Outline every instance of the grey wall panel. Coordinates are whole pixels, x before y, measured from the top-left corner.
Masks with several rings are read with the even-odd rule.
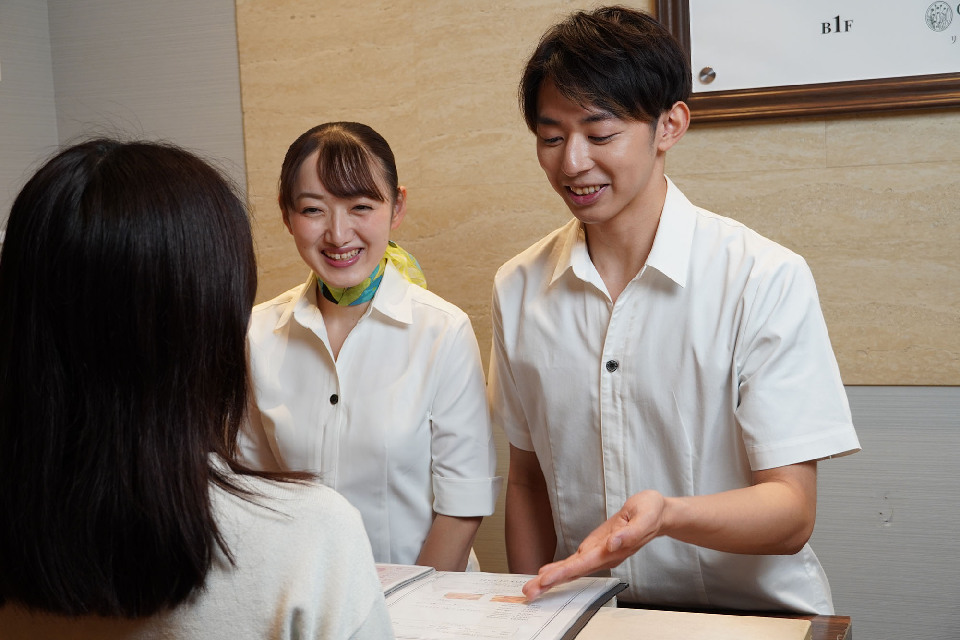
[[[48,0],[53,72],[60,142],[66,142],[91,135],[104,134],[167,140],[194,150],[211,159],[217,160],[241,187],[245,189],[242,120],[234,0],[167,0],[160,2],[141,0]]]
[[[960,387],[847,387],[851,408],[863,450],[852,456],[820,463],[818,518],[812,543],[829,576],[838,613],[852,616],[856,638],[875,640],[909,638],[919,640],[953,640],[960,637],[960,434]]]
[[[0,5],[0,228],[5,228],[11,204],[22,185],[42,159],[54,151],[58,142],[47,10],[46,2],[39,0],[1,0]]]

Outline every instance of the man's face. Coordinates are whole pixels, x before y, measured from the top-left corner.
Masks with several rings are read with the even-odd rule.
[[[537,151],[539,162],[550,183],[577,218],[586,224],[602,224],[612,221],[624,212],[636,212],[642,216],[646,202],[660,209],[663,185],[663,163],[655,143],[659,123],[653,123],[620,119],[609,112],[595,107],[583,107],[561,95],[552,82],[545,82],[540,90],[538,104]]]

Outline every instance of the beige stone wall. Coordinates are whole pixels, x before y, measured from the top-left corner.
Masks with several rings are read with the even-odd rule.
[[[951,110],[694,127],[668,157],[666,170],[693,202],[735,218],[806,257],[813,271],[844,382],[849,385],[960,385],[960,146],[955,142],[960,133],[960,110]]]
[[[312,0],[236,0],[249,193],[255,216],[261,275],[260,301],[299,283],[307,273],[281,223],[275,203],[277,177],[285,148],[300,132],[323,121],[344,119],[364,121],[383,133],[395,149],[402,183],[409,187],[409,214],[394,238],[421,260],[433,290],[470,313],[486,361],[490,343],[489,300],[493,274],[502,262],[568,219],[567,211],[548,186],[537,164],[532,136],[524,128],[516,103],[516,86],[522,66],[545,27],[572,10],[591,5],[559,0],[476,1],[418,0],[363,0],[353,3],[325,3]],[[694,202],[735,218],[804,255],[812,267],[846,384],[960,385],[960,144],[960,111],[948,111],[694,127],[668,157],[668,173]],[[503,571],[502,503],[481,529],[477,550],[485,569]],[[506,461],[505,443],[498,437],[502,472]],[[652,12],[654,1],[627,3]]]

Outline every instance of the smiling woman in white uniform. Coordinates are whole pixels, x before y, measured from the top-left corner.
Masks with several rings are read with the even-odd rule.
[[[301,135],[288,149],[281,172],[279,202],[284,222],[311,273],[305,283],[255,308],[248,337],[256,402],[243,446],[246,461],[261,468],[317,471],[324,483],[342,493],[361,512],[376,561],[428,565],[444,570],[464,570],[481,517],[492,513],[499,488],[479,350],[468,316],[428,290],[417,260],[389,240],[390,231],[398,227],[406,212],[406,188],[399,185],[394,157],[387,142],[374,129],[358,123],[338,122],[319,125]]]

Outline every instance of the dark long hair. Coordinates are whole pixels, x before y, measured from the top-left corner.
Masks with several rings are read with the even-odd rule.
[[[284,219],[294,206],[294,189],[300,168],[309,155],[319,150],[316,170],[320,181],[331,194],[341,198],[363,196],[384,202],[394,202],[398,192],[398,174],[394,155],[388,143],[377,131],[365,124],[346,121],[320,124],[301,134],[290,146],[285,155],[279,180],[279,203]],[[379,175],[371,170],[376,166],[380,168]],[[389,190],[384,194],[381,183]]]
[[[554,83],[561,95],[582,106],[594,106],[608,111],[621,119],[645,122],[653,121],[679,101],[686,101],[691,93],[692,79],[687,56],[674,37],[654,18],[640,11],[621,6],[599,7],[591,12],[576,12],[546,32],[526,65],[519,87],[519,102],[528,128],[536,133],[539,91],[544,81]]]
[[[241,493],[211,454],[232,460],[247,404],[245,334],[257,284],[254,252],[245,206],[229,183],[211,166],[185,150],[162,144],[99,139],[69,147],[48,161],[25,185],[12,206],[0,261],[0,599],[15,600],[27,606],[70,615],[145,616],[176,605],[202,584],[218,546],[230,557],[211,510],[210,482]]]

